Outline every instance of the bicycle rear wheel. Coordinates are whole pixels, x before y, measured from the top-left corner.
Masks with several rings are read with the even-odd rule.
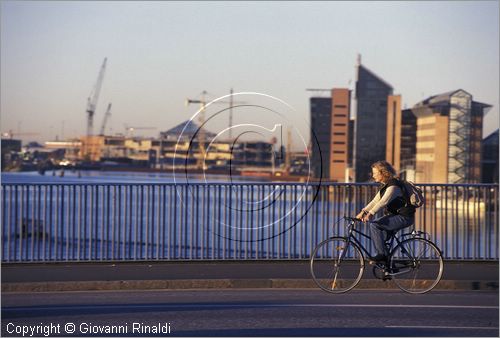
[[[356,244],[349,242],[343,237],[333,237],[324,241],[317,245],[312,254],[310,260],[310,269],[314,282],[323,290],[332,293],[341,293],[349,291],[358,284],[362,276],[364,269],[364,258],[361,251]]]
[[[418,294],[425,293],[433,289],[439,282],[442,276],[443,270],[443,259],[440,251],[435,244],[428,240],[421,238],[411,238],[400,243],[394,250],[391,256],[390,263],[391,274],[394,281],[401,290],[410,293]]]

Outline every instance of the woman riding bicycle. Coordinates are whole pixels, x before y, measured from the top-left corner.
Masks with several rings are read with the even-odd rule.
[[[395,170],[392,165],[385,161],[377,161],[371,165],[373,179],[382,185],[371,202],[363,208],[364,209],[355,217],[365,222],[370,222],[369,225],[371,236],[373,242],[377,253],[373,260],[377,262],[386,262],[388,253],[384,243],[386,238],[386,231],[393,232],[412,225],[414,221],[415,208],[412,206],[406,206],[406,199],[401,188],[402,183],[399,179]],[[373,220],[375,214],[384,208],[384,216]]]

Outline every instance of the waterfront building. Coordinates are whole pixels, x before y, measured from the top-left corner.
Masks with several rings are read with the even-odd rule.
[[[216,134],[209,131],[204,128],[200,128],[198,124],[191,120],[187,120],[166,131],[160,133],[160,138],[165,141],[190,141],[196,139],[200,136],[200,132],[203,132],[208,144],[216,135]]]
[[[348,146],[348,167],[353,173],[354,159],[354,155],[353,157],[354,151],[354,140],[355,132],[354,134],[355,128],[355,119],[351,118],[349,121],[349,125]]]
[[[158,160],[160,167],[173,168],[171,167],[196,169],[198,160],[203,156],[200,150],[200,146],[199,139],[203,132],[205,155],[204,161],[206,166],[212,166],[215,164],[221,165],[230,159],[230,145],[220,145],[219,142],[211,142],[217,135],[201,127],[195,122],[191,120],[187,120],[170,129],[160,133],[158,148]]]
[[[246,141],[244,142],[235,143],[232,147],[232,165],[240,167],[256,167],[271,168],[273,165],[274,156],[273,151],[273,144],[268,142],[258,141]]]
[[[403,109],[402,112],[402,120],[400,142],[401,142],[400,151],[400,171],[403,177],[410,180],[415,181],[415,172],[416,150],[416,145],[417,119],[415,115],[411,109]]]
[[[351,93],[349,89],[343,88],[335,88],[331,90],[331,97],[311,97],[310,102],[311,124],[311,136],[312,152],[311,157],[313,176],[317,178],[321,177],[325,180],[336,182],[344,182],[346,179],[346,172],[349,166],[350,126],[350,105]]]
[[[15,139],[7,139],[1,138],[1,168],[3,172],[9,164],[17,159],[18,154],[21,150],[21,144],[22,144],[21,140]]]
[[[273,143],[261,141],[242,141],[234,143],[228,140],[214,140],[216,134],[208,130],[200,128],[194,121],[188,120],[170,129],[160,133],[159,148],[159,161],[162,166],[167,168],[171,167],[196,169],[198,160],[202,154],[199,141],[200,132],[204,132],[204,138],[205,156],[203,160],[206,169],[211,169],[228,170],[231,165],[233,170],[250,167],[255,168],[268,168],[265,170],[270,170],[273,166],[275,158],[273,151]]]
[[[386,145],[386,160],[393,165],[396,171],[400,171],[401,163],[400,164],[401,144],[401,127],[402,123],[401,102],[401,95],[388,95],[387,112],[387,122]]]
[[[472,95],[461,89],[433,96],[418,103],[411,109],[417,118],[416,167],[416,178],[417,182],[434,183],[479,183],[481,179],[481,149],[483,116],[490,105],[474,101]]]
[[[416,117],[410,109],[401,110],[401,95],[388,95],[387,116],[386,154],[386,159],[405,179],[414,180],[416,148]]]
[[[311,97],[310,100],[311,138],[311,163],[313,176],[316,178],[326,178],[329,174],[329,170],[331,135],[331,119],[332,101],[330,97]]]
[[[104,140],[105,136],[99,135],[91,135],[89,136],[84,136],[80,138],[81,143],[81,147],[79,153],[79,159],[85,161],[96,162],[100,161],[103,148],[104,148]]]
[[[332,135],[331,140],[329,178],[333,182],[346,182],[346,175],[349,165],[349,130],[350,112],[351,90],[344,88],[334,88],[332,91],[332,116],[331,129]]]
[[[289,156],[290,156],[290,166],[289,175],[296,175],[308,177],[312,174],[309,172],[310,168],[311,162],[307,152],[291,152]]]
[[[119,135],[112,136],[100,135],[85,136],[77,140],[47,142],[45,146],[49,149],[60,149],[66,152],[65,159],[73,163],[82,162],[92,162],[94,166],[99,161],[101,166],[127,168],[144,168],[171,169],[175,168],[184,169],[199,169],[198,163],[202,154],[198,137],[200,129],[194,122],[188,120],[178,126],[160,133],[160,138],[148,138]],[[203,129],[205,139],[203,143],[205,150],[203,159],[204,169],[213,169],[226,172],[232,167],[233,172],[248,169],[261,169],[270,173],[281,169],[277,167],[285,165],[278,160],[284,155],[284,148],[278,155],[272,142],[246,140],[234,143],[227,140],[214,140],[216,134]]]
[[[89,136],[85,136],[81,137],[79,142],[69,142],[71,143],[70,147],[76,147],[78,150],[78,159],[81,160],[93,162],[105,161],[107,160],[128,158],[131,153],[135,153],[134,145],[133,142],[126,144],[127,137],[120,135],[116,136],[96,135]],[[50,146],[66,146],[66,144],[55,143]],[[129,146],[133,149],[128,150]]]
[[[498,129],[491,134],[482,140],[482,183],[499,183],[499,130]]]
[[[45,148],[51,150],[64,150],[64,158],[69,161],[74,163],[80,159],[80,151],[82,147],[82,142],[78,139],[72,139],[64,141],[47,141],[43,144]]]
[[[388,96],[393,94],[393,89],[391,85],[361,64],[361,60],[358,58],[356,88],[355,93],[356,103],[355,134],[353,155],[354,159],[355,182],[367,182],[371,177],[371,164],[382,159],[386,158],[387,106]]]
[[[21,140],[17,139],[6,139],[2,138],[1,141],[1,149],[2,153],[11,152],[9,151],[16,152],[20,152],[22,143]]]

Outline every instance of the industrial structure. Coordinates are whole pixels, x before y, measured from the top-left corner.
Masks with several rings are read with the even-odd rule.
[[[113,104],[109,103],[107,109],[103,118],[103,120],[100,131],[99,135],[105,135],[105,132],[106,124],[111,115],[111,109],[112,105]]]
[[[166,131],[161,131],[159,138],[148,138],[126,135],[96,135],[68,141],[56,141],[46,142],[46,148],[51,149],[65,149],[65,159],[73,164],[88,161],[107,168],[138,167],[154,169],[164,169],[199,170],[200,154],[200,144],[198,137],[201,129],[207,138],[213,139],[216,134],[201,127],[191,120],[188,120]],[[281,168],[285,165],[285,161],[276,161],[277,153],[272,142],[260,141],[242,141],[234,143],[227,140],[214,140],[204,152],[203,169],[216,170],[223,172],[237,174],[242,171],[248,171],[272,173],[273,168]],[[295,167],[294,174],[301,175],[305,166],[300,165],[301,169]],[[295,157],[290,157],[291,163],[295,163]]]
[[[207,153],[206,145],[207,143],[207,137],[205,129],[205,120],[206,106],[208,102],[206,97],[207,95],[207,91],[202,91],[200,99],[186,99],[186,106],[193,104],[200,104],[200,107],[198,119],[200,127],[197,129],[193,135],[197,142],[197,146],[196,148],[198,153],[196,163],[197,169],[207,169],[204,166],[205,160]],[[232,140],[232,114],[233,104],[238,103],[245,103],[243,102],[233,102],[233,91],[231,88],[230,93],[230,100],[229,102],[217,100],[210,103],[215,104],[229,104],[229,138],[228,142]]]
[[[87,136],[93,135],[93,120],[98,101],[103,81],[104,77],[105,70],[106,68],[107,58],[105,58],[99,72],[98,78],[87,100],[87,106],[86,110],[87,116]]]
[[[96,109],[104,77],[107,62],[107,58],[105,58],[99,72],[97,80],[87,100],[86,112],[87,116],[87,128],[86,137],[90,139],[91,136],[93,136],[93,124],[94,116]],[[86,157],[91,157],[90,148],[84,148],[83,151]],[[109,104],[108,109],[111,108]],[[105,123],[103,121],[103,126]]]

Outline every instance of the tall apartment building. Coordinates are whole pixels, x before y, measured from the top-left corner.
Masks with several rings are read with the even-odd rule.
[[[416,148],[416,117],[410,109],[401,110],[401,95],[388,95],[387,116],[386,156],[386,160],[392,164],[396,170],[409,179],[414,179]]]
[[[481,181],[481,150],[483,114],[490,105],[474,101],[471,94],[460,89],[454,91],[432,96],[415,105],[412,109],[417,118],[416,169],[416,182],[431,183],[477,183]]]
[[[330,97],[311,97],[310,100],[311,136],[311,166],[313,177],[318,178],[326,179],[328,175],[329,170],[331,135],[330,126],[331,128],[331,119],[332,101]]]
[[[341,88],[334,88],[332,91],[332,115],[331,130],[332,132],[330,156],[330,166],[329,177],[332,182],[346,182],[346,171],[348,167],[349,157],[349,130],[351,93],[349,89]]]
[[[362,65],[358,62],[357,70],[356,93],[356,107],[354,155],[355,181],[360,182],[369,181],[371,171],[370,167],[372,163],[386,158],[387,105],[388,96],[393,94],[393,90],[392,86]]]
[[[388,95],[387,112],[387,122],[386,145],[386,160],[393,165],[393,166],[399,172],[401,165],[400,161],[401,147],[401,127],[402,123],[401,102],[401,95]]]
[[[350,90],[345,88],[335,88],[331,90],[331,97],[310,97],[311,121],[311,132],[313,176],[317,178],[321,176],[325,180],[336,182],[344,182],[349,162],[349,141],[350,101]]]
[[[415,170],[416,156],[416,143],[417,119],[415,115],[411,109],[404,109],[402,112],[401,139],[400,156],[400,170]]]
[[[490,134],[490,135],[483,139],[482,144],[482,183],[499,183],[499,130],[497,129],[496,131]]]

